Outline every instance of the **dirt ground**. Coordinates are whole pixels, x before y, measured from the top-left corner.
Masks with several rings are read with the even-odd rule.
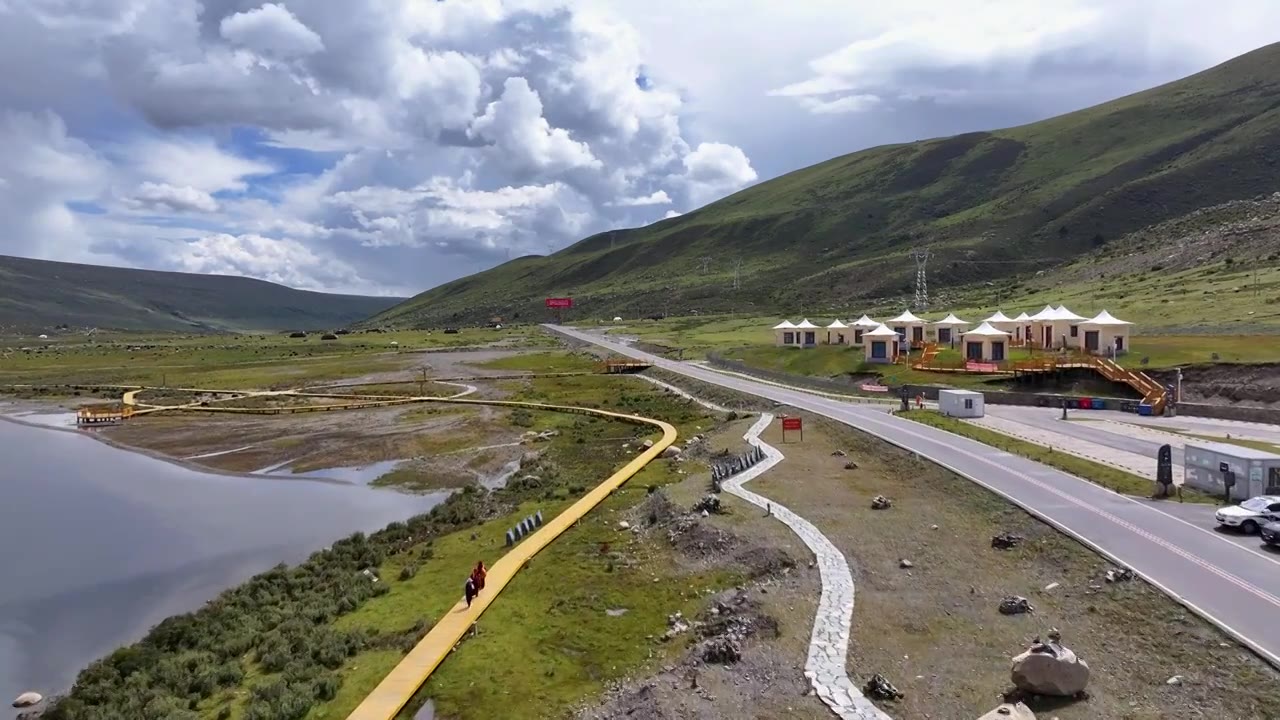
[[[495,350],[445,351],[404,353],[400,356],[407,360],[407,365],[400,370],[374,373],[344,381],[342,385],[357,383],[375,383],[417,379],[425,368],[428,378],[462,378],[480,376],[519,376],[527,373],[516,371],[493,370],[476,366],[482,363],[521,354],[520,350]]]
[[[384,481],[405,489],[425,491],[490,481],[500,476],[506,466],[526,451],[520,444],[523,428],[512,425],[505,409],[481,406],[422,405],[289,415],[235,415],[183,414],[144,416],[102,431],[109,440],[217,470],[233,472],[253,472],[284,464],[297,473],[360,466],[403,459]]]
[[[1274,717],[1280,702],[1280,675],[1245,649],[1138,579],[1109,585],[1102,579],[1109,565],[1099,556],[975,485],[851,429],[808,416],[803,442],[782,443],[778,422],[764,436],[788,458],[749,487],[780,502],[811,521],[846,554],[854,574],[856,597],[848,670],[857,683],[880,672],[905,693],[905,699],[884,706],[893,717],[970,720],[999,704],[1001,693],[1010,689],[1009,658],[1054,627],[1061,631],[1064,643],[1088,662],[1093,672],[1088,700],[1033,708],[1043,716],[1069,720]],[[1003,616],[996,607],[1006,595],[1024,595],[1035,608],[1030,615]],[[991,548],[991,537],[1006,530],[1026,538],[1017,549],[1002,551]],[[889,510],[871,510],[869,501],[879,493],[894,501]],[[1180,686],[1165,682],[1177,674],[1184,679]],[[898,565],[904,558],[915,565],[908,570]]]
[[[710,489],[705,471],[646,499],[628,518],[634,530],[650,541],[671,544],[682,567],[696,572],[710,568],[735,568],[746,572],[748,583],[714,597],[715,612],[681,620],[692,627],[669,640],[688,646],[679,658],[652,675],[620,683],[603,698],[580,711],[578,720],[646,720],[772,718],[829,719],[832,714],[809,690],[803,671],[819,591],[819,577],[810,552],[788,528],[748,506],[704,518],[688,511]],[[717,433],[712,444],[741,445],[741,434],[750,423],[738,422],[730,432]],[[714,661],[726,641],[741,655],[734,663]]]
[[[1223,364],[1192,366],[1183,369],[1182,390],[1185,402],[1216,404],[1234,404],[1258,407],[1280,407],[1280,364],[1266,363],[1262,364]],[[1176,373],[1169,371],[1148,371],[1152,377],[1164,383],[1173,383],[1177,381]]]

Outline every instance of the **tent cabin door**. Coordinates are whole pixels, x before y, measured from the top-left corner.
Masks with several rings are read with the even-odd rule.
[[[1099,349],[1099,331],[1086,331],[1084,339],[1085,341],[1085,350],[1090,353],[1096,353]]]
[[[968,342],[966,345],[966,359],[974,361],[982,361],[983,342]]]

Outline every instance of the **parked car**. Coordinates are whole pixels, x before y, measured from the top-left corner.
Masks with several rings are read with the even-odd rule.
[[[1261,538],[1267,545],[1280,548],[1280,522],[1273,522],[1262,526],[1261,531]]]
[[[1262,526],[1269,523],[1280,521],[1280,496],[1257,496],[1234,506],[1219,509],[1216,514],[1216,521],[1223,526],[1237,528],[1248,534],[1253,534],[1259,532]]]

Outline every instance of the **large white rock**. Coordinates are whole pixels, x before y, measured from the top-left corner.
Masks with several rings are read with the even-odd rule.
[[[35,706],[43,701],[43,696],[35,692],[27,692],[18,696],[12,703],[13,707],[20,708]]]
[[[1024,704],[1020,702],[1015,704],[1003,704],[983,715],[977,720],[1035,720],[1035,714]]]
[[[1090,677],[1090,670],[1087,664],[1072,651],[1056,642],[1038,644],[1012,659],[1011,680],[1018,689],[1033,694],[1068,697],[1076,695],[1084,690]]]

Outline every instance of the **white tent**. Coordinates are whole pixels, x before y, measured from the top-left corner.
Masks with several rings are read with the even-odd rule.
[[[1026,343],[1031,337],[1031,316],[1024,311],[1015,318],[1014,338],[1017,343]]]
[[[797,334],[795,331],[796,327],[790,320],[785,320],[772,328],[775,333],[775,345],[780,346],[792,346],[797,344],[795,339]]]
[[[913,343],[924,343],[924,327],[927,322],[907,310],[898,316],[885,323],[905,339]]]
[[[1095,317],[1078,323],[1079,330],[1083,335],[1079,346],[1086,352],[1092,354],[1113,355],[1128,352],[1131,322],[1118,319],[1104,309]]]
[[[874,329],[863,333],[863,339],[865,346],[865,358],[868,363],[893,363],[897,356],[897,347],[899,340],[898,333],[884,324],[880,324]]]
[[[812,323],[806,318],[796,325],[796,335],[797,345],[804,347],[811,347],[817,345],[817,334],[818,326]]]
[[[1048,349],[1068,348],[1081,346],[1077,325],[1085,319],[1061,305],[1056,308],[1050,305],[1032,317],[1033,331],[1033,341],[1035,345]]]
[[[988,322],[983,321],[978,327],[961,334],[965,360],[980,362],[998,362],[1006,360],[1010,333],[993,326]]]
[[[859,346],[863,345],[863,336],[867,329],[875,329],[882,324],[872,319],[864,313],[860,318],[850,323],[853,330],[850,339],[850,343],[855,346]]]
[[[826,340],[827,344],[835,344],[842,345],[847,344],[848,336],[847,330],[849,326],[837,319],[826,326]]]
[[[943,319],[932,324],[937,327],[937,338],[939,343],[951,343],[955,340],[957,329],[969,326],[970,322],[957,318],[952,312]]]
[[[994,328],[1011,332],[1013,331],[1015,325],[1015,321],[1007,316],[1002,311],[998,310],[993,314],[982,322],[990,324]]]
[[[1065,305],[1059,305],[1055,311],[1055,320],[1080,322],[1087,319],[1074,313],[1065,307]]]

